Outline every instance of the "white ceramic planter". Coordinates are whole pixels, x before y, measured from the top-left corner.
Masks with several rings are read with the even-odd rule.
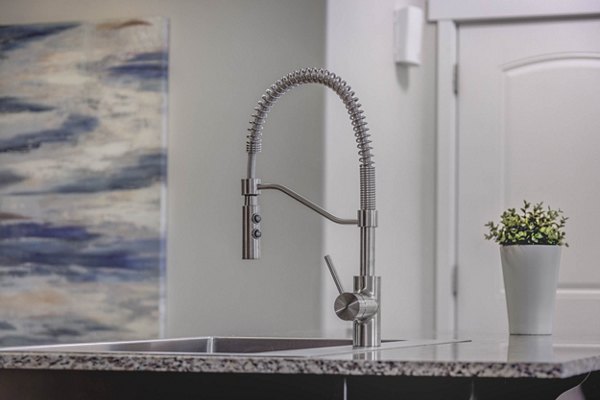
[[[561,246],[535,245],[514,245],[500,247],[507,306],[510,334],[535,335],[552,335],[555,300],[561,253]]]
[[[550,361],[554,359],[553,337],[548,335],[510,335],[508,343],[507,356],[507,361],[512,362],[529,362],[532,360],[545,360]]]

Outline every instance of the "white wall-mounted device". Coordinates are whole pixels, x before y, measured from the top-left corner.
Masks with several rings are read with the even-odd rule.
[[[422,9],[414,6],[409,6],[400,8],[394,10],[394,58],[396,63],[407,65],[421,65],[421,53],[423,29],[423,24],[424,18]]]

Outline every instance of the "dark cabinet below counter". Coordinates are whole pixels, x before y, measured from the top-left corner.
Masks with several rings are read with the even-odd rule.
[[[0,399],[15,400],[87,400],[108,399],[113,400],[194,399],[227,400],[231,399],[292,400],[299,399],[322,400],[385,400],[390,399],[446,400],[450,399],[509,400],[553,400],[566,391],[584,383],[571,392],[577,392],[569,400],[600,399],[600,372],[559,379],[517,378],[437,377],[322,375],[300,374],[216,373],[135,371],[88,371],[68,370],[0,369]]]

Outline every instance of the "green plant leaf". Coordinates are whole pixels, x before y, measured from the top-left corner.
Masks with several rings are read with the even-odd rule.
[[[549,245],[559,245],[570,246],[565,241],[566,234],[563,230],[569,217],[564,216],[562,209],[554,210],[548,206],[545,210],[543,202],[535,203],[531,209],[531,203],[524,200],[523,205],[519,210],[520,214],[513,208],[509,208],[501,214],[498,226],[492,220],[483,225],[489,229],[489,234],[484,234],[484,238],[488,240],[493,240],[502,245],[530,244]]]

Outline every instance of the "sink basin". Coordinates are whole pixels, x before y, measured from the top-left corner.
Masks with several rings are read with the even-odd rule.
[[[398,340],[384,340],[379,348],[353,348],[351,339],[299,338],[231,337],[209,336],[205,337],[116,342],[73,344],[1,348],[0,352],[18,351],[37,352],[52,352],[71,353],[75,352],[96,353],[118,353],[161,354],[182,354],[204,356],[230,355],[239,356],[294,357],[313,357],[349,354],[372,353],[393,349],[453,343],[466,341],[453,339],[446,340],[424,339]]]
[[[349,339],[323,339],[301,338],[269,338],[217,337],[206,337],[117,342],[75,344],[19,347],[5,348],[1,351],[45,351],[68,352],[127,352],[160,353],[229,354],[238,354],[274,352],[293,350],[324,348],[340,346],[351,346],[353,342]]]

